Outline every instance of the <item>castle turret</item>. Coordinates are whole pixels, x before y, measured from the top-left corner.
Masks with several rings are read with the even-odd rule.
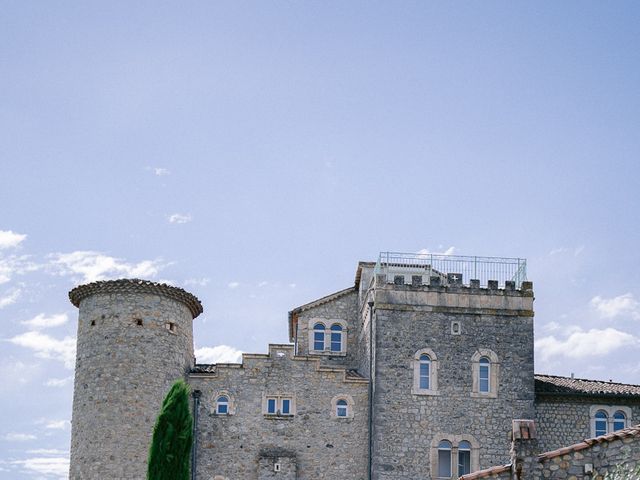
[[[141,479],[146,477],[146,462],[153,426],[163,399],[172,383],[189,371],[193,364],[193,339],[192,320],[202,312],[201,303],[195,296],[179,288],[147,281],[126,279],[91,283],[74,288],[69,294],[70,300],[79,310],[72,424],[70,479]]]

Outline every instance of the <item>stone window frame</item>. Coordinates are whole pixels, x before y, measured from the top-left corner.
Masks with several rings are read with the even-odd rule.
[[[439,362],[437,356],[433,350],[427,347],[428,348],[423,348],[415,352],[412,362],[413,378],[412,394],[417,395],[439,395],[438,388],[438,376]],[[420,388],[420,358],[422,355],[426,355],[430,357],[429,388],[427,389]]]
[[[212,397],[210,413],[217,416],[228,416],[235,415],[236,411],[236,403],[233,395],[227,390],[219,390],[213,393]],[[225,397],[228,399],[227,406],[227,413],[218,413],[218,399],[221,397]]]
[[[332,419],[342,420],[349,419],[354,417],[354,401],[351,395],[345,394],[338,394],[332,398],[331,403],[331,415],[330,415]],[[340,400],[345,400],[347,403],[347,416],[337,416],[337,402]]]
[[[288,393],[263,393],[262,398],[262,412],[265,417],[276,418],[288,418],[296,416],[296,402],[295,395]],[[268,399],[276,399],[276,412],[271,414],[268,410]],[[290,400],[290,412],[286,414],[281,413],[283,400]]]
[[[615,423],[614,415],[618,412],[625,414],[625,428],[632,424],[632,410],[629,406],[611,405],[605,405],[600,404],[596,405],[592,405],[589,410],[590,426],[590,431],[591,437],[596,437],[596,419],[595,415],[600,411],[604,411],[607,416],[607,433],[611,433],[614,432],[614,421]]]
[[[496,353],[489,349],[482,348],[477,350],[471,358],[472,366],[472,388],[471,397],[478,398],[498,398],[499,376],[499,370],[500,366],[499,359]],[[489,392],[480,392],[480,358],[489,358]]]
[[[442,433],[437,433],[432,440],[430,447],[430,458],[431,478],[436,479],[448,478],[457,479],[459,446],[462,442],[466,441],[471,445],[470,462],[470,472],[474,472],[480,470],[480,444],[473,436],[465,434],[457,435]],[[447,441],[452,445],[451,452],[451,477],[439,477],[439,446],[442,441]]]
[[[312,318],[308,322],[308,350],[310,355],[339,356],[346,356],[347,352],[348,324],[346,320],[338,319]],[[341,326],[341,351],[331,351],[331,327],[336,324]],[[315,331],[314,326],[319,323],[325,327],[323,350],[315,350]]]

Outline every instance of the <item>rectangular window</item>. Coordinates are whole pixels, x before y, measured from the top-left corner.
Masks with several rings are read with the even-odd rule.
[[[267,413],[272,414],[276,414],[277,410],[277,399],[275,398],[268,398],[267,401]]]
[[[471,464],[471,452],[468,450],[459,450],[458,455],[458,476],[466,475],[466,474],[470,473],[471,469],[470,462]]]
[[[438,449],[438,478],[451,478],[451,450]]]
[[[331,351],[334,352],[340,352],[342,343],[341,342],[342,333],[340,332],[332,332],[331,335]]]
[[[314,350],[321,351],[325,350],[324,349],[324,332],[314,332]]]
[[[420,389],[424,389],[428,390],[430,387],[430,371],[430,367],[429,363],[421,363],[420,366]]]
[[[288,415],[291,413],[290,410],[290,406],[291,400],[289,399],[282,399],[282,408],[281,413],[284,415]]]
[[[483,393],[487,393],[490,391],[489,382],[489,366],[481,364],[479,368],[479,391]]]

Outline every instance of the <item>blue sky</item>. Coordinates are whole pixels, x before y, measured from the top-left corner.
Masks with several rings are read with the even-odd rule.
[[[76,310],[67,300],[67,291],[77,283],[135,275],[182,286],[201,298],[206,312],[194,324],[199,360],[235,359],[240,351],[265,352],[268,342],[287,342],[287,310],[352,284],[357,260],[374,260],[381,250],[526,257],[536,294],[536,371],[640,384],[640,227],[640,165],[640,5],[636,2],[114,2],[44,2],[0,1],[0,376],[0,396],[0,479],[66,479],[69,445]]]

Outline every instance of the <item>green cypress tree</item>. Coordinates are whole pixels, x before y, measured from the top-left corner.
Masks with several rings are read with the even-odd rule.
[[[147,480],[188,480],[190,471],[190,455],[192,443],[192,429],[193,421],[189,406],[189,386],[182,380],[178,380],[173,385],[164,400],[154,428],[152,442],[150,448],[148,461]]]

